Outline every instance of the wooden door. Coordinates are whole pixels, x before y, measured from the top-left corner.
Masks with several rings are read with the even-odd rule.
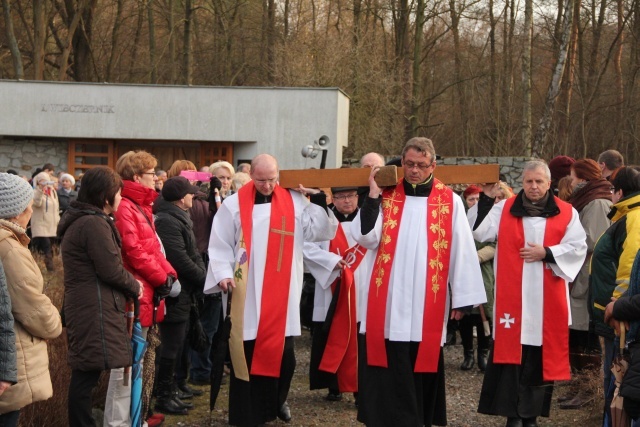
[[[71,139],[68,144],[68,172],[72,175],[77,177],[81,173],[83,173],[89,169],[98,166],[107,166],[113,168],[115,164],[114,155],[114,141],[110,140],[90,139]]]

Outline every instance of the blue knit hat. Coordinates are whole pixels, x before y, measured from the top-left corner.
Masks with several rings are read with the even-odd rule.
[[[16,217],[26,210],[29,203],[33,199],[34,191],[30,184],[25,180],[19,176],[6,173],[0,173],[0,218],[7,219]]]

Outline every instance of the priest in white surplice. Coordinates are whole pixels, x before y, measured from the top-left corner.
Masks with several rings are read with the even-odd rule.
[[[313,316],[313,335],[309,371],[310,390],[329,389],[326,400],[337,401],[342,400],[342,392],[358,392],[358,339],[357,326],[360,321],[360,305],[369,283],[369,266],[376,254],[357,244],[351,234],[350,224],[358,213],[358,187],[339,187],[331,189],[333,203],[332,210],[340,224],[334,240],[321,242],[304,242],[304,265],[315,278],[315,286]],[[346,275],[345,267],[351,269],[350,276]]]
[[[229,404],[229,421],[230,425],[255,426],[279,418],[287,422],[292,418],[286,400],[295,366],[293,337],[301,334],[299,306],[303,277],[303,263],[302,250],[304,241],[322,241],[335,235],[337,222],[333,213],[327,210],[325,195],[317,190],[300,188],[300,192],[310,193],[311,203],[301,194],[277,186],[278,170],[276,159],[263,153],[252,160],[251,182],[242,187],[240,191],[226,199],[214,218],[209,247],[210,262],[204,292],[209,293],[231,290],[231,337],[229,341],[232,363]],[[228,293],[223,295],[223,308],[227,306]]]
[[[403,179],[394,187],[381,190],[373,179],[379,168],[373,168],[369,179],[370,191],[358,215],[352,223],[351,230],[356,241],[377,254],[372,269],[366,304],[362,304],[360,332],[365,334],[365,349],[359,362],[364,366],[360,386],[358,420],[369,426],[399,426],[446,425],[444,366],[442,348],[446,338],[446,325],[450,307],[452,317],[458,319],[463,315],[458,309],[470,310],[472,306],[487,302],[472,235],[466,219],[464,207],[461,198],[432,175],[436,165],[434,144],[427,138],[412,138],[406,143],[402,153]]]
[[[469,223],[474,227],[473,236],[480,242],[498,241],[494,265],[496,279],[494,313],[494,345],[490,355],[481,393],[478,411],[486,414],[507,416],[507,426],[537,427],[537,416],[548,417],[554,380],[570,380],[568,337],[570,318],[568,284],[579,272],[586,255],[586,235],[581,225],[577,211],[569,204],[560,200],[550,191],[551,174],[545,162],[537,160],[526,163],[523,174],[523,189],[518,195],[493,205],[493,200],[496,194],[496,185],[486,185],[479,201],[469,212]]]

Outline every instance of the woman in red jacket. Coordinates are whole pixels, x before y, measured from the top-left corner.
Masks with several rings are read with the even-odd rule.
[[[160,243],[157,237],[153,220],[152,205],[158,194],[153,187],[157,179],[154,168],[157,164],[156,158],[144,151],[131,151],[121,155],[116,164],[116,171],[123,180],[122,200],[115,216],[115,224],[122,238],[122,255],[124,266],[137,279],[144,284],[144,292],[140,304],[140,319],[144,335],[152,324],[161,322],[164,317],[164,301],[160,301],[159,307],[154,307],[153,299],[156,288],[164,285],[169,277],[175,279],[177,274],[165,257]],[[108,393],[115,393],[113,407],[105,409],[105,426],[126,424],[129,415],[130,389],[122,386],[122,371],[112,370]],[[148,422],[150,426],[155,423],[151,418]]]

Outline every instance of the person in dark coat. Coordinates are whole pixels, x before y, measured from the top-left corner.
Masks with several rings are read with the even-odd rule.
[[[173,292],[166,300],[167,313],[163,322],[159,326],[162,343],[157,374],[157,396],[156,409],[162,413],[186,415],[190,405],[186,405],[176,396],[173,377],[177,358],[181,353],[185,339],[193,292],[202,292],[206,275],[204,263],[196,245],[196,241],[193,231],[193,224],[188,212],[193,204],[193,196],[200,190],[181,175],[167,179],[162,191],[162,198],[158,199],[154,207],[156,218],[156,229],[165,249],[167,259],[177,272],[181,290],[176,296]]]
[[[640,343],[637,338],[640,328],[640,295],[636,290],[638,281],[640,281],[640,250],[635,257],[631,274],[630,290],[618,299],[613,299],[606,307],[604,316],[605,322],[619,334],[622,326],[627,330],[626,340],[630,354],[629,365],[620,386],[620,395],[624,398],[623,405],[625,411],[632,420],[637,422],[640,417]]]
[[[69,426],[86,426],[95,425],[91,410],[91,391],[97,385],[102,371],[129,366],[132,362],[132,352],[124,311],[126,298],[142,297],[143,287],[123,266],[120,235],[109,215],[117,210],[121,199],[122,180],[114,171],[106,167],[95,167],[86,173],[77,201],[72,202],[58,225],[64,273],[65,292],[63,310],[66,324],[69,349],[68,362],[72,370],[68,399]]]
[[[201,395],[203,392],[189,386],[186,381],[188,376],[193,384],[206,385],[210,383],[211,362],[209,357],[211,343],[221,320],[222,308],[220,294],[205,295],[200,291],[196,291],[195,296],[198,303],[201,324],[210,343],[200,352],[190,349],[188,344],[183,347],[183,352],[176,365],[176,378],[180,391],[186,395]],[[193,223],[193,232],[195,236],[197,249],[203,260],[206,269],[208,262],[208,247],[213,217],[217,211],[215,189],[221,190],[222,184],[214,175],[208,186],[213,192],[212,204],[208,202],[210,194],[202,192],[202,188],[193,196],[192,207],[187,210]],[[190,160],[176,160],[167,172],[168,178],[183,175],[183,172],[189,173],[198,172],[196,167]],[[190,184],[197,185],[197,181],[190,180]]]
[[[58,195],[60,214],[62,215],[68,208],[73,201],[77,200],[78,192],[74,189],[75,183],[75,179],[72,175],[65,173],[60,176],[60,187],[56,190]]]
[[[11,309],[11,302],[8,291],[6,279],[3,266],[0,262],[0,396],[9,387],[17,382],[17,376],[16,353],[15,340],[14,321]]]

